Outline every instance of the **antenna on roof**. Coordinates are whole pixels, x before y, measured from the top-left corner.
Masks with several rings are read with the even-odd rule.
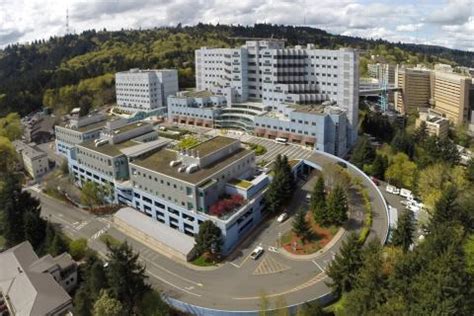
[[[69,18],[68,9],[67,7],[66,14],[66,35],[70,33],[69,28]]]

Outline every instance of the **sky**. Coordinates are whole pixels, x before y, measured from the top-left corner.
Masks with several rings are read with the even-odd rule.
[[[0,48],[12,43],[22,43],[66,34],[66,12],[69,11],[69,30],[78,33],[88,29],[105,29],[110,30],[148,28],[160,26],[191,25],[201,22],[206,23],[235,24],[252,25],[256,23],[269,23],[310,26],[320,28],[332,33],[370,38],[382,38],[390,41],[437,45],[464,50],[474,51],[474,0],[383,0],[379,1],[365,0],[169,0],[0,0]]]

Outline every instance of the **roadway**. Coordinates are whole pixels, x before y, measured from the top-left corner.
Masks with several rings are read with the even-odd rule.
[[[273,218],[265,221],[247,237],[225,263],[215,269],[210,270],[193,268],[188,265],[179,263],[126,236],[115,228],[109,217],[100,217],[38,193],[38,188],[33,186],[32,191],[41,199],[43,216],[48,217],[52,222],[57,223],[71,238],[87,238],[90,247],[105,255],[106,249],[98,237],[105,232],[120,240],[127,240],[140,255],[141,260],[146,265],[150,283],[159,288],[167,295],[193,305],[225,310],[258,310],[262,293],[272,302],[281,295],[289,306],[317,298],[329,292],[325,282],[327,278],[324,270],[334,257],[347,233],[343,234],[341,239],[335,242],[329,250],[307,260],[294,259],[278,251],[268,251],[269,247],[278,247],[278,236],[291,228],[291,219],[279,224]],[[282,145],[269,140],[247,135],[235,135],[243,140],[264,145],[267,149],[266,154],[258,157],[259,160],[271,161],[278,153],[288,155],[290,159],[305,158],[324,167],[335,162],[332,157],[310,151],[298,145]],[[383,241],[388,231],[384,202],[379,196],[372,182],[361,175],[350,164],[347,169],[355,176],[361,178],[362,183],[369,188],[369,195],[373,204],[374,220],[370,238],[378,237]],[[289,208],[290,213],[299,208],[315,180],[314,178],[305,183],[300,182]],[[347,230],[358,230],[363,216],[362,203],[353,203]],[[251,251],[258,245],[264,246],[265,253],[256,261],[249,258]]]

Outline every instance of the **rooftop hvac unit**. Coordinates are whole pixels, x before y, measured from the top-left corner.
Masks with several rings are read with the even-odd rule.
[[[182,163],[181,162],[180,160],[173,160],[175,161],[171,161],[169,165],[171,166],[169,167],[173,167],[178,165]]]
[[[185,171],[187,167],[183,165],[184,166],[180,166],[178,169],[178,173],[179,172],[181,173]]]
[[[193,173],[193,172],[198,170],[199,168],[200,167],[196,164],[192,164],[186,168],[186,173],[191,174],[189,173]]]

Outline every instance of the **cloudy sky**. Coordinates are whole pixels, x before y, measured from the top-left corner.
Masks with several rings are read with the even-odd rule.
[[[10,43],[30,41],[36,39],[47,38],[52,35],[63,35],[66,30],[66,10],[69,9],[69,21],[70,29],[76,32],[94,28],[114,30],[124,28],[150,28],[148,27],[175,25],[180,22],[184,25],[192,25],[199,22],[229,24],[253,24],[257,22],[314,26],[336,34],[353,35],[371,38],[383,38],[388,40],[439,45],[459,49],[474,51],[474,0],[279,0],[85,0],[0,0],[0,48]]]

